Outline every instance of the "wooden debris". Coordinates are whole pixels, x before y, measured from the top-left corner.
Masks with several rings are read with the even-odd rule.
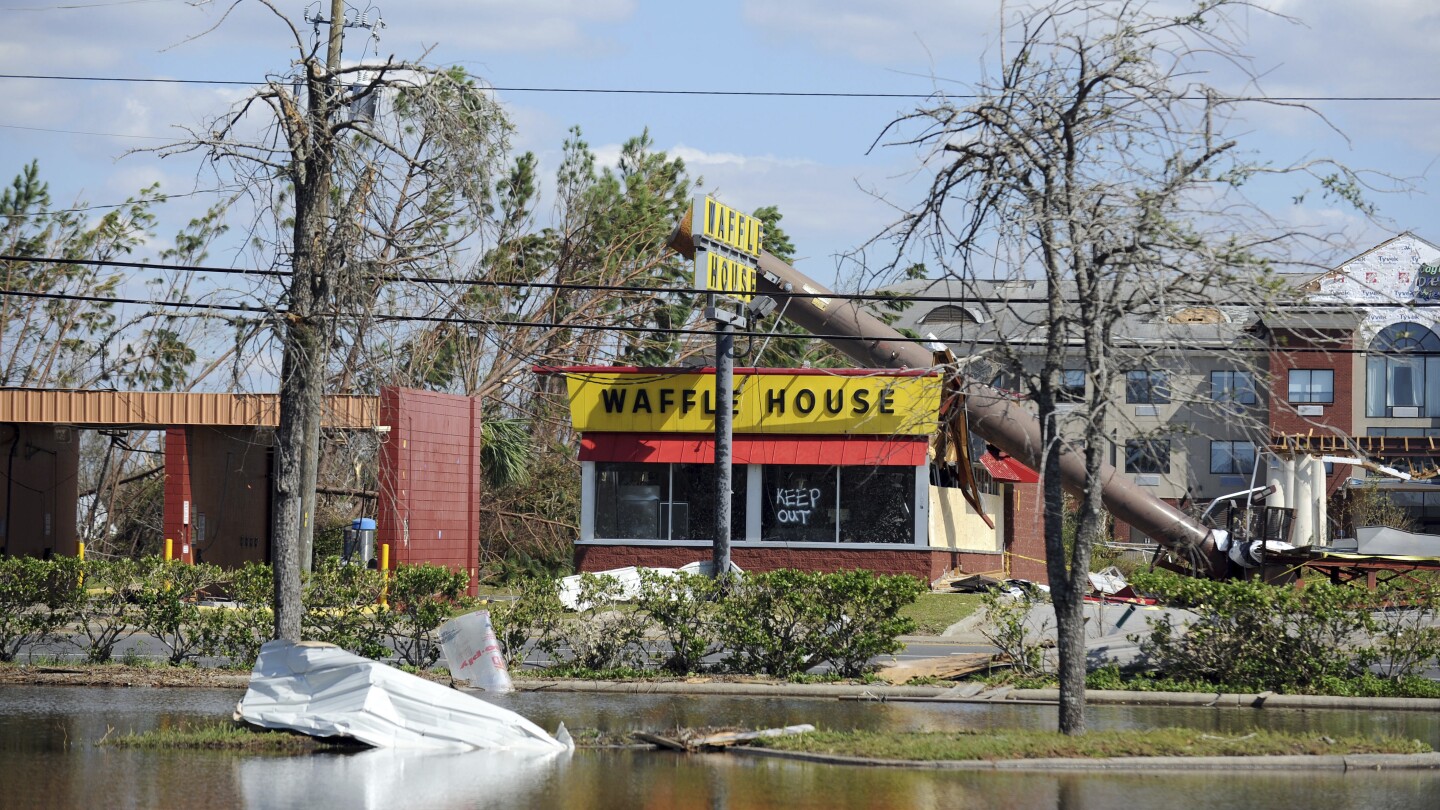
[[[751,731],[734,730],[714,732],[687,730],[680,731],[669,737],[647,732],[633,732],[634,738],[661,748],[689,752],[704,748],[709,749],[722,748],[757,739],[798,734],[815,730],[812,724],[801,724],[783,727]]]
[[[953,655],[900,662],[882,668],[876,674],[881,680],[894,685],[904,684],[915,678],[932,678],[951,680],[998,667],[1008,666],[1007,662],[999,661],[992,653],[962,653]]]

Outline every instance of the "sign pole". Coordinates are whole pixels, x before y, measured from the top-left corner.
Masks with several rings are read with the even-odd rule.
[[[734,320],[724,317],[730,314],[711,308],[716,325],[716,378],[715,461],[716,499],[715,530],[712,552],[712,561],[716,580],[724,577],[730,569],[731,555],[733,483],[733,456],[732,452],[733,428]]]
[[[756,269],[762,250],[763,222],[701,194],[696,198],[689,214],[694,248],[696,287],[708,291],[705,316],[716,324],[715,377],[715,522],[712,555],[713,575],[717,580],[729,573],[731,562],[733,483],[734,341],[736,329],[746,326],[745,308],[754,297]],[[724,302],[732,302],[738,310],[733,312],[723,307]]]

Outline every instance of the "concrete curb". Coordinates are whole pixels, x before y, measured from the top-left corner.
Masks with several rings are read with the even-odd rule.
[[[1201,771],[1251,772],[1272,771],[1325,771],[1338,772],[1392,770],[1440,770],[1440,753],[1410,754],[1319,755],[1315,756],[1294,755],[1261,757],[1128,757],[1103,759],[1061,758],[1006,760],[918,761],[865,758],[747,747],[730,747],[727,752],[739,755],[825,764],[872,767],[978,771],[1067,772],[1121,771],[1128,772]]]
[[[553,691],[634,694],[683,694],[847,699],[853,700],[999,704],[1054,703],[1058,701],[1058,689],[1002,689],[961,698],[954,687],[922,686],[894,686],[882,684],[806,684],[709,681],[705,683],[558,680],[533,680],[517,678],[513,684],[518,691]],[[1136,705],[1241,708],[1329,709],[1401,711],[1440,711],[1440,699],[1376,698],[1296,695],[1162,692],[1138,692],[1111,690],[1087,690],[1086,697],[1088,705]]]

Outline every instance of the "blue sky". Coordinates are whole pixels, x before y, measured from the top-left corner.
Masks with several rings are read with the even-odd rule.
[[[439,64],[459,64],[498,87],[755,90],[926,94],[938,86],[961,93],[993,51],[1002,3],[911,0],[746,0],[700,4],[635,0],[425,0],[376,4],[386,22],[377,51]],[[870,148],[886,124],[918,102],[905,99],[770,98],[499,92],[497,96],[516,125],[515,149],[535,151],[549,171],[568,128],[578,124],[603,159],[612,159],[625,139],[648,127],[657,147],[682,156],[707,189],[739,209],[779,204],[804,272],[834,284],[838,255],[857,248],[895,219],[896,209],[874,195],[913,205],[925,180],[917,154],[902,148]],[[292,55],[289,30],[257,1],[244,0],[211,32],[231,3],[175,0],[3,0],[0,4],[0,73],[249,80],[286,71]],[[175,124],[196,124],[223,111],[244,89],[225,86],[0,80],[0,174],[6,182],[28,159],[37,158],[58,202],[116,203],[152,180],[177,195],[210,185],[195,159],[124,153],[176,137]],[[1440,6],[1418,0],[1392,0],[1367,7],[1351,0],[1286,0],[1269,6],[1304,20],[1301,26],[1253,13],[1237,20],[1271,95],[1440,96],[1432,77],[1440,52]],[[1372,225],[1311,195],[1302,205],[1278,195],[1268,207],[1272,217],[1342,232],[1355,253],[1402,229],[1440,241],[1435,175],[1440,102],[1322,102],[1317,105],[1349,138],[1338,136],[1313,117],[1255,108],[1237,128],[1246,146],[1277,162],[1321,154],[1414,180],[1414,193],[1377,198],[1384,224]],[[154,248],[213,200],[201,194],[169,205]],[[298,24],[307,3],[276,1]],[[345,55],[353,61],[365,42],[352,34]],[[890,258],[877,246],[867,256],[874,263]]]

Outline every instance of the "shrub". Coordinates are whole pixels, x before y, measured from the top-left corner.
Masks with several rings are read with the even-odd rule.
[[[217,566],[201,563],[191,564],[176,560],[168,561],[150,558],[140,562],[141,577],[140,586],[136,592],[140,629],[156,637],[168,652],[168,663],[177,665],[209,653],[213,649],[216,632],[221,620],[212,615],[204,615],[196,601],[199,594],[222,582],[222,573]]]
[[[565,610],[558,598],[558,581],[545,575],[518,579],[518,593],[514,599],[497,601],[489,605],[491,619],[508,668],[514,669],[522,665],[531,649],[554,649],[551,640]]]
[[[1141,650],[1161,672],[1247,689],[1306,689],[1333,679],[1355,676],[1375,660],[1368,635],[1377,628],[1370,610],[1375,601],[1369,591],[1317,581],[1301,587],[1277,587],[1254,581],[1165,580],[1145,578],[1141,587],[1192,608],[1199,616],[1183,633],[1167,615],[1154,622],[1149,636],[1141,640]]]
[[[619,580],[609,575],[582,574],[579,581],[578,602],[584,609],[562,617],[546,646],[553,657],[559,645],[568,647],[573,657],[568,663],[574,668],[592,671],[611,670],[629,667],[643,668],[648,657],[642,645],[647,623],[645,614],[629,605],[622,605],[623,587]]]
[[[814,598],[820,624],[812,634],[814,652],[818,659],[831,665],[835,674],[851,678],[862,676],[873,656],[893,653],[903,648],[897,637],[914,631],[916,622],[901,613],[902,609],[913,603],[928,587],[922,581],[908,575],[880,576],[865,570],[851,570],[820,575]]]
[[[680,572],[672,576],[663,575],[650,569],[640,569],[641,589],[636,601],[639,611],[651,620],[670,648],[670,653],[660,665],[665,671],[675,674],[684,674],[701,671],[704,658],[718,650],[715,623],[717,608],[715,602],[719,590],[714,579],[703,575]]]
[[[79,561],[72,558],[59,558],[49,561],[28,557],[2,557],[0,561],[0,661],[13,661],[23,647],[52,639],[72,619],[79,596]]]
[[[981,596],[986,618],[980,628],[980,633],[1010,661],[1013,671],[1023,679],[1046,675],[1045,658],[1041,642],[1046,626],[1036,626],[1029,616],[1035,601],[1028,590],[1018,597],[1012,596],[998,588],[991,588]]]
[[[718,613],[719,639],[726,652],[722,663],[728,670],[744,673],[758,673],[785,678],[804,672],[819,661],[815,653],[818,629],[825,620],[815,601],[821,575],[797,570],[783,569],[728,579]]]
[[[1440,584],[1430,580],[1388,583],[1377,595],[1385,609],[1377,615],[1374,652],[1381,675],[1397,682],[1421,675],[1421,671],[1440,656],[1440,593]]]
[[[441,654],[439,641],[434,631],[463,605],[469,582],[468,573],[452,571],[449,567],[426,564],[404,565],[395,568],[390,584],[389,602],[395,614],[389,632],[395,651],[404,663],[423,669],[433,666]]]
[[[250,562],[240,569],[229,573],[225,586],[233,601],[232,607],[216,611],[212,633],[212,654],[225,657],[233,667],[246,668],[252,667],[262,645],[274,636],[273,604],[274,588],[273,571],[268,565]]]
[[[125,558],[84,561],[84,591],[76,601],[75,617],[79,632],[74,643],[84,648],[88,662],[98,663],[111,662],[115,647],[122,641],[138,632],[142,622],[140,609],[136,601],[137,593],[142,587],[146,569],[138,560]]]
[[[302,619],[302,633],[305,638],[332,643],[358,655],[378,659],[388,658],[391,652],[384,642],[393,633],[393,612],[381,608],[379,604],[384,588],[384,580],[380,571],[359,566],[342,564],[338,558],[328,557],[316,564],[303,583],[302,600],[305,608]]]

